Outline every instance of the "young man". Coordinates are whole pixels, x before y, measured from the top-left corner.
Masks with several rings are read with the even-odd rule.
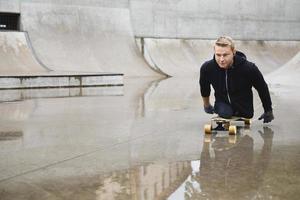
[[[268,87],[264,79],[262,74],[254,63],[247,61],[246,57],[242,52],[236,51],[234,42],[230,37],[222,36],[216,40],[214,47],[214,58],[204,63],[201,68],[200,73],[200,81],[199,79],[201,93],[203,100],[204,108],[205,112],[211,114],[216,113],[221,117],[228,118],[235,116],[248,118],[252,118],[254,114],[253,103],[253,99],[252,86],[257,90],[265,112],[260,116],[259,120],[263,119],[264,124],[270,122],[274,119],[272,108],[272,104]],[[211,104],[209,99],[211,90],[211,84],[215,92],[215,101],[214,108]]]

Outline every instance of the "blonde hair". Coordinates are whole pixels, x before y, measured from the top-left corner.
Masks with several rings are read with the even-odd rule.
[[[222,36],[218,38],[215,42],[215,46],[227,47],[228,45],[232,50],[234,53],[235,51],[235,46],[234,42],[232,38],[228,36]]]

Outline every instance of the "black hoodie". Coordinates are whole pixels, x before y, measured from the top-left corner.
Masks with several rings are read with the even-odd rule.
[[[231,105],[233,109],[235,114],[241,117],[252,118],[254,114],[253,105],[253,99],[252,86],[256,89],[262,102],[263,106],[265,112],[272,110],[272,104],[268,87],[264,79],[262,74],[254,63],[247,61],[246,56],[241,52],[237,51],[234,57],[234,62],[232,66],[228,69],[220,68],[214,58],[206,62],[201,66],[200,75],[200,81],[199,79],[201,95],[204,97],[210,96],[211,89],[210,88],[210,84],[214,89],[216,102],[224,102]],[[226,86],[226,80],[227,82],[227,89]]]

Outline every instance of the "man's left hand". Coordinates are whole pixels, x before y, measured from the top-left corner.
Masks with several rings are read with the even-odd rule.
[[[270,111],[263,113],[259,118],[259,120],[262,120],[263,118],[263,123],[267,123],[271,122],[274,118],[273,112],[271,111]]]

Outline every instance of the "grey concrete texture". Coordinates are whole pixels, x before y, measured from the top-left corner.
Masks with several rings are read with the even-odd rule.
[[[156,76],[160,74],[172,76],[194,76],[198,73],[200,64],[212,57],[211,42],[202,40],[191,40],[145,39],[144,59],[137,47],[134,36],[153,37],[214,38],[222,34],[229,34],[235,39],[261,39],[270,40],[274,39],[293,40],[299,40],[299,37],[293,37],[289,34],[295,34],[300,32],[291,28],[285,28],[275,23],[282,23],[286,26],[299,27],[299,12],[296,12],[299,6],[297,1],[281,1],[277,3],[266,1],[261,3],[244,1],[221,2],[189,1],[109,1],[105,0],[77,1],[53,1],[47,2],[39,0],[33,1],[16,1],[9,3],[1,0],[3,10],[8,9],[10,5],[15,5],[14,8],[19,8],[21,13],[21,29],[28,31],[33,48],[39,60],[52,70],[57,71],[106,72],[123,73],[127,76]],[[273,42],[240,42],[240,49],[244,50],[249,59],[255,61],[262,71],[266,71],[277,68],[285,63],[297,53],[299,42]],[[198,18],[203,21],[205,17],[206,23],[212,19],[218,22],[207,24],[209,33],[204,30],[197,30],[202,25]],[[240,27],[239,23],[247,20],[256,23],[252,30],[252,26]],[[273,28],[280,28],[280,32],[272,29],[265,31],[262,29],[267,27],[270,22]],[[178,22],[182,19],[189,24],[178,27]],[[20,69],[12,64],[10,67],[22,71],[26,63]],[[256,35],[263,31],[264,39]],[[269,33],[276,34],[276,38],[268,36]],[[234,32],[227,32],[224,27],[225,26]],[[176,31],[182,31],[189,34],[180,34]],[[232,25],[228,23],[237,18]],[[169,22],[170,18],[177,23]],[[171,15],[168,19],[165,15]],[[244,34],[244,30],[249,31]],[[287,29],[288,34],[284,34]]]
[[[55,89],[43,91],[7,91],[6,95],[8,99],[0,102],[0,198],[4,200],[18,199],[22,200],[91,199],[166,199],[170,200],[187,199],[295,199],[299,199],[299,155],[300,139],[298,134],[300,113],[299,104],[299,42],[261,42],[238,42],[239,48],[245,52],[250,60],[258,64],[270,86],[275,117],[271,124],[264,125],[256,119],[264,112],[256,92],[254,97],[255,115],[250,129],[240,129],[238,135],[230,138],[226,132],[208,137],[204,135],[203,126],[210,122],[211,115],[204,114],[198,83],[199,68],[202,62],[213,55],[212,40],[169,40],[146,39],[145,47],[146,59],[157,69],[178,77],[163,80],[158,77],[145,77],[157,75],[145,62],[137,48],[134,37],[139,31],[160,37],[169,35],[173,37],[198,35],[200,30],[194,23],[204,23],[204,18],[198,14],[199,10],[212,13],[205,22],[209,23],[210,29],[201,36],[224,33],[218,28],[225,30],[230,25],[236,25],[233,37],[244,39],[260,39],[263,30],[273,23],[272,29],[265,33],[264,39],[273,39],[274,35],[287,40],[300,40],[292,37],[296,32],[298,16],[294,11],[300,7],[298,1],[231,1],[236,3],[234,8],[241,8],[237,16],[228,15],[225,21],[219,19],[233,10],[224,0],[219,4],[211,4],[206,1],[165,1],[116,1],[86,1],[56,0],[45,2],[41,0],[27,1],[20,3],[20,12],[23,13],[22,26],[28,32],[35,50],[40,58],[47,66],[56,70],[75,71],[103,71],[112,70],[132,76],[144,76],[139,78],[126,78],[121,92],[104,95],[93,90],[91,95],[84,95],[84,91]],[[248,29],[239,26],[241,22],[253,23]],[[183,29],[180,33],[173,27],[187,27],[186,23],[190,29]],[[50,98],[51,93],[60,97],[66,97],[68,93],[70,98]],[[261,22],[255,12],[263,13]],[[273,14],[280,7],[277,18]],[[146,16],[143,22],[137,18]],[[247,38],[254,30],[258,32]],[[243,13],[248,13],[248,18],[244,18]],[[271,8],[265,12],[265,7]],[[211,12],[217,8],[218,12]]]
[[[0,89],[12,89],[31,88],[75,87],[92,86],[123,85],[123,74],[111,73],[103,73],[72,72],[52,71],[37,59],[36,55],[32,48],[31,43],[26,32],[3,31],[5,32],[0,32],[0,83]]]
[[[199,76],[200,67],[204,62],[213,58],[214,50],[213,51],[214,40],[201,40],[169,39],[154,39],[148,38],[144,39],[145,57],[146,59],[154,69],[157,68],[165,74],[170,76],[181,77]],[[262,72],[267,73],[271,72],[279,68],[295,56],[300,51],[300,42],[296,41],[286,41],[282,42],[278,41],[236,41],[236,49],[244,53],[249,61],[254,62]]]
[[[300,3],[296,0],[277,0],[273,1],[245,0],[231,0],[233,1],[219,0],[202,1],[194,0],[178,0],[174,1],[166,0],[159,1],[147,0],[130,0],[130,7],[134,31],[137,36],[146,37],[151,37],[188,38],[213,39],[221,35],[229,35],[236,39],[247,40],[299,40],[300,36]]]
[[[18,13],[20,13],[20,0],[0,0],[0,12]]]
[[[299,79],[300,69],[300,52],[298,52],[290,61],[281,67],[277,70],[268,75],[268,80],[270,84],[279,86],[280,85],[286,86],[290,86],[294,87],[295,83],[297,83]]]
[[[92,87],[79,87],[55,88],[41,88],[37,89],[37,88],[18,89],[4,90],[0,90],[0,102],[6,102],[21,101],[29,99],[44,98],[65,98],[69,97],[100,96],[120,96],[124,94],[123,87],[123,86],[119,85],[121,86],[104,86],[98,87],[100,86]]]
[[[44,98],[54,98],[79,97],[90,96],[88,97],[95,96],[119,96],[124,95],[123,86],[98,86],[94,87],[79,87],[55,88],[42,88],[36,89],[38,88],[22,89],[4,90],[0,90],[0,101],[3,102],[21,101],[29,99]]]
[[[156,199],[184,199],[184,194],[190,194],[195,200],[206,194],[215,199],[220,196],[224,199],[242,199],[259,196],[265,198],[272,196],[273,199],[297,199],[299,194],[298,188],[299,172],[297,156],[299,151],[298,123],[300,112],[297,108],[299,99],[290,98],[295,91],[287,91],[284,96],[272,95],[276,120],[269,125],[263,126],[261,121],[256,120],[262,111],[261,106],[257,106],[250,130],[241,129],[233,144],[226,133],[213,136],[209,143],[203,132],[204,124],[209,123],[210,117],[202,111],[197,80],[189,78],[174,78],[159,80],[141,78],[143,79],[127,79],[124,88],[124,96],[78,97],[70,98],[34,99],[23,101],[0,103],[0,109],[2,114],[0,118],[1,135],[0,146],[0,193],[2,199],[57,199],[57,195],[61,199],[116,199],[116,195],[123,200],[137,199]],[[286,118],[292,112],[294,118]]]
[[[86,6],[99,7],[118,8],[128,8],[129,6],[129,0],[53,0],[49,1],[39,0],[19,0],[20,3],[39,3],[51,5],[60,5],[79,6]]]
[[[0,89],[19,89],[42,88],[51,88],[72,87],[84,87],[107,86],[118,86],[123,85],[123,74],[117,74],[91,73],[69,74],[61,74],[57,75],[49,73],[39,74],[40,75],[34,74],[17,76],[11,75],[0,76]]]
[[[131,27],[130,14],[128,9],[124,8],[114,8],[86,6],[81,6],[74,4],[69,5],[59,4],[35,3],[27,3],[23,2],[21,6],[22,12],[22,26],[24,30],[28,31],[33,45],[37,55],[46,66],[55,71],[74,71],[97,72],[112,72],[123,73],[128,76],[158,76],[158,74],[149,68],[136,46],[133,33]]]
[[[29,73],[44,73],[50,71],[39,63],[33,53],[29,42],[27,33],[23,32],[10,32],[4,31],[6,32],[0,32],[0,63],[1,75],[6,74],[17,75]]]

